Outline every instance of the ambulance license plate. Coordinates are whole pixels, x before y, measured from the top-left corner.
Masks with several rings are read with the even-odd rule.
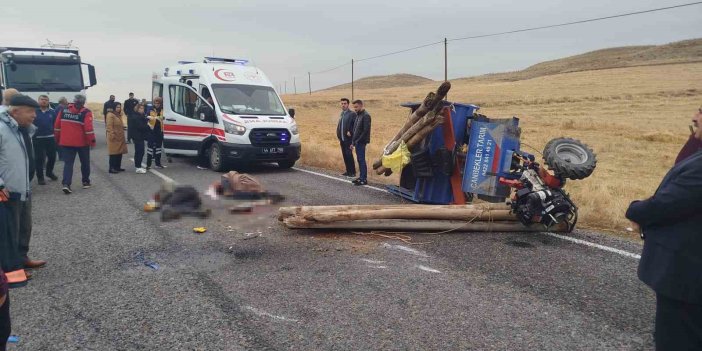
[[[269,148],[262,148],[262,153],[265,154],[280,154],[284,153],[284,148],[278,148],[273,147]]]

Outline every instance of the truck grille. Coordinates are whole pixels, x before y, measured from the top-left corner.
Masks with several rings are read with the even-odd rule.
[[[249,136],[252,145],[257,146],[270,146],[289,145],[291,136],[289,131],[287,129],[277,128],[266,128],[264,129],[258,128],[251,130]]]

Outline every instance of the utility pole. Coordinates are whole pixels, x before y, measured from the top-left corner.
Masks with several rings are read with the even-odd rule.
[[[311,95],[311,74],[312,73],[308,72],[308,81],[309,95]]]
[[[447,80],[447,74],[448,70],[447,65],[447,38],[445,38],[444,41],[444,76],[446,82]]]
[[[297,94],[296,87],[296,77],[293,77],[294,92],[295,96]]]
[[[285,81],[284,85],[284,89],[286,95],[287,93],[287,81]]]
[[[354,101],[354,59],[352,59],[351,62],[351,100]]]

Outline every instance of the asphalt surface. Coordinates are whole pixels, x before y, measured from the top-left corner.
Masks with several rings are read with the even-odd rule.
[[[642,350],[651,349],[655,299],[653,293],[635,278],[638,259],[542,234],[502,233],[454,233],[439,235],[412,235],[410,243],[387,237],[334,232],[291,231],[277,223],[277,208],[259,208],[252,214],[228,215],[225,204],[208,201],[215,215],[207,220],[189,218],[161,224],[158,214],[142,212],[143,205],[162,182],[155,174],[138,175],[127,156],[123,165],[129,171],[116,175],[107,174],[107,159],[102,126],[98,125],[99,147],[92,152],[92,189],[84,190],[77,183],[71,196],[62,194],[58,183],[34,187],[34,232],[29,256],[50,261],[47,267],[36,271],[30,286],[11,291],[13,331],[21,340],[11,350]],[[295,170],[283,171],[271,165],[251,170],[268,188],[286,194],[285,205],[395,203],[399,200],[384,193]],[[182,184],[191,184],[204,191],[220,175],[196,169],[193,159],[175,158],[162,173]],[[640,244],[590,232],[577,232],[568,236],[639,254]],[[192,227],[207,226],[205,234],[193,234]],[[73,178],[80,180],[78,164]],[[158,270],[144,263],[156,262]]]

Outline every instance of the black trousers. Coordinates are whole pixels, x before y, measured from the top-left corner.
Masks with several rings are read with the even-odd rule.
[[[351,149],[351,143],[344,141],[340,141],[340,145],[345,166],[347,174],[351,175],[355,175],[356,173],[355,163],[353,153]]]
[[[22,265],[29,260],[28,255],[29,248],[32,232],[32,199],[29,195],[24,202],[20,200],[20,195],[15,193],[11,193],[11,200],[4,203],[9,212],[10,235],[13,237],[12,240],[17,245],[16,249],[17,254],[16,258],[19,259]]]
[[[678,350],[702,350],[702,305],[698,304],[693,304],[673,299],[657,294],[657,302],[654,337],[657,351]]]
[[[14,211],[10,207],[8,202],[0,202],[0,266],[4,272],[9,272],[24,268],[24,260],[19,254],[19,236],[14,232],[16,228],[14,215]]]
[[[43,180],[45,175],[53,175],[54,166],[56,161],[56,157],[57,151],[55,139],[51,136],[46,138],[34,138],[33,142],[34,144],[34,150],[36,170],[36,175],[39,180]],[[44,164],[47,167],[44,169]]]
[[[142,164],[145,152],[145,140],[142,138],[135,136],[133,137],[134,147],[134,156],[135,168],[143,168]]]
[[[11,334],[11,329],[10,306],[10,298],[8,293],[5,303],[0,307],[0,351],[5,351],[8,338]]]
[[[147,168],[151,166],[153,159],[157,167],[161,165],[161,160],[163,140],[163,134],[157,133],[152,133],[148,139],[147,162]]]
[[[109,155],[109,166],[111,170],[116,170],[114,171],[121,169],[121,164],[123,156],[122,154],[117,154],[119,155]]]

